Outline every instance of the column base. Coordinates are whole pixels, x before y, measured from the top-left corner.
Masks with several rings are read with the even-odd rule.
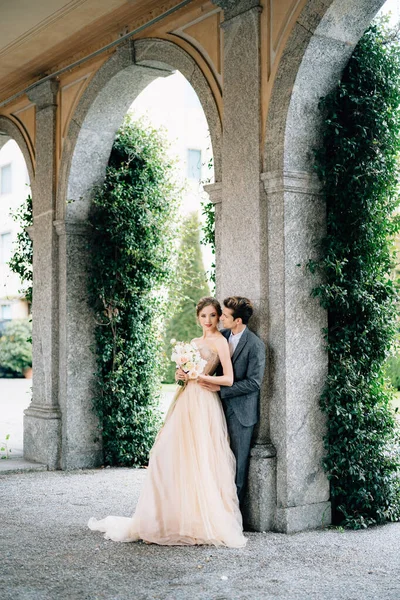
[[[331,503],[328,501],[318,503],[284,508],[278,508],[276,512],[276,521],[274,530],[283,533],[293,533],[306,530],[312,530],[329,526],[331,523]]]
[[[276,449],[270,444],[261,444],[254,446],[251,450],[247,492],[245,501],[243,518],[244,518],[245,529],[249,530],[262,532],[272,530],[274,526],[276,506]]]
[[[24,453],[24,458],[31,461],[46,464],[48,469],[52,470],[60,468],[61,432],[61,414],[59,410],[53,407],[48,407],[41,405],[36,405],[32,403],[24,412],[24,431],[23,435]]]
[[[63,450],[63,455],[61,465],[62,470],[89,469],[96,468],[102,466],[104,463],[103,451],[98,442],[97,444],[93,444],[93,449],[86,451],[81,449],[76,451],[69,451],[66,449]]]

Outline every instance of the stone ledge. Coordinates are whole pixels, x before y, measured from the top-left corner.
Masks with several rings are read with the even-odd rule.
[[[91,226],[88,222],[84,221],[80,221],[64,220],[60,220],[52,222],[55,228],[58,236],[69,235],[77,235],[84,236],[88,235],[89,231],[91,230]]]
[[[45,464],[39,463],[18,458],[0,459],[0,475],[5,474],[12,474],[24,472],[45,471],[49,470]]]
[[[276,171],[266,172],[261,174],[261,180],[263,181],[265,190],[267,194],[283,192],[287,191],[306,194],[317,195],[321,193],[321,183],[316,174],[312,172],[302,171],[284,171],[282,172]]]
[[[37,418],[44,419],[61,419],[61,413],[59,408],[53,406],[37,405],[32,402],[28,408],[24,411],[24,415]]]
[[[222,182],[214,182],[216,183],[204,185],[203,188],[205,192],[209,195],[210,202],[214,204],[214,205],[222,202]]]

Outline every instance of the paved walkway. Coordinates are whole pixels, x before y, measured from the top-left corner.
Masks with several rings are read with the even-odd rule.
[[[23,411],[29,406],[31,399],[31,393],[32,379],[0,379],[0,445],[3,446],[7,435],[10,435],[7,444],[11,456],[22,457],[23,453]],[[0,455],[4,455],[3,451]]]
[[[88,530],[86,524],[89,516],[102,517],[108,514],[130,515],[135,505],[147,471],[131,469],[102,469],[71,472],[36,472],[17,474],[0,474],[0,600],[270,600],[400,600],[400,524],[391,524],[359,532],[331,530],[308,532],[289,536],[271,533],[249,533],[246,549],[235,549],[204,547],[162,547],[140,543],[120,544],[104,540],[102,534]]]
[[[6,451],[0,451],[0,457],[5,456],[6,452],[11,457],[23,457],[23,412],[29,406],[31,399],[31,395],[32,379],[12,379],[0,378],[0,448],[7,447]],[[166,414],[174,393],[173,386],[165,387],[160,399],[160,408],[163,415]],[[1,460],[0,471],[3,466]],[[6,441],[7,434],[10,438]]]

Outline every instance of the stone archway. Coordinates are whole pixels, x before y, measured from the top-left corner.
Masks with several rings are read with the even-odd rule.
[[[321,330],[327,323],[327,313],[309,296],[316,280],[308,276],[303,266],[315,253],[315,242],[323,235],[325,228],[325,207],[319,195],[319,183],[312,169],[313,149],[319,145],[321,119],[318,109],[319,98],[327,94],[338,80],[357,42],[385,0],[334,0],[323,5],[317,0],[308,0],[291,33],[280,62],[271,97],[266,130],[263,180],[267,198],[267,223],[268,255],[267,270],[269,313],[269,341],[273,379],[269,386],[270,437],[277,451],[277,502],[275,529],[287,532],[316,527],[330,522],[329,484],[322,467],[324,419],[319,409],[319,398],[327,372],[327,360]]]
[[[54,226],[58,235],[58,344],[52,348],[59,364],[57,385],[54,389],[58,399],[60,433],[54,428],[46,435],[54,440],[58,435],[58,446],[54,445],[46,462],[53,468],[67,469],[98,466],[103,461],[97,419],[92,409],[92,384],[95,367],[91,347],[93,340],[93,324],[90,309],[86,303],[87,218],[94,186],[102,182],[116,132],[135,97],[153,80],[179,70],[189,81],[198,95],[208,121],[213,149],[216,179],[221,175],[221,125],[217,106],[208,83],[195,61],[185,52],[173,43],[156,39],[143,39],[123,46],[98,70],[83,94],[74,112],[64,144],[60,170]],[[36,413],[31,416],[27,429],[33,430],[35,417],[39,422],[40,416]]]
[[[6,117],[0,115],[0,149],[11,139],[17,143],[23,155],[27,168],[31,184],[34,188],[35,180],[35,169],[31,153],[27,143],[23,135],[17,125],[12,121]]]

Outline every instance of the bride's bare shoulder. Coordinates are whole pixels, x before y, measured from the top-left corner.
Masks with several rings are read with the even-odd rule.
[[[223,334],[219,334],[213,340],[216,345],[219,344],[217,345],[223,346],[228,345],[228,341]]]

